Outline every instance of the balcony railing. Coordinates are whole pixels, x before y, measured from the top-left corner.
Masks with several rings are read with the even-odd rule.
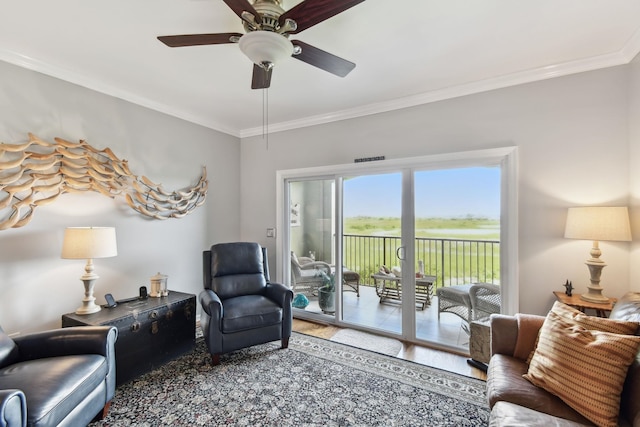
[[[500,284],[500,242],[493,240],[482,240],[415,238],[415,267],[418,272],[418,260],[424,261],[425,274],[436,276],[435,287],[448,286],[467,283],[480,282]],[[344,251],[344,266],[359,273],[361,277],[361,284],[368,285],[374,285],[370,275],[377,272],[382,264],[389,268],[401,265],[396,256],[396,252],[401,246],[401,237],[378,236],[344,235],[343,245]]]

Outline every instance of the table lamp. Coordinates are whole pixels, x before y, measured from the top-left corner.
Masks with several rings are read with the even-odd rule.
[[[590,252],[591,258],[586,261],[590,274],[590,283],[587,293],[580,296],[583,300],[596,303],[608,303],[609,299],[602,294],[603,289],[600,285],[601,270],[607,265],[600,258],[601,252],[599,248],[599,241],[631,241],[631,232],[628,211],[628,207],[574,207],[568,209],[564,238],[588,240],[593,240],[593,246]]]
[[[85,268],[85,273],[80,279],[84,283],[85,293],[82,301],[82,305],[76,310],[76,314],[83,315],[94,313],[100,311],[101,307],[95,304],[95,299],[93,292],[95,281],[100,277],[94,271],[93,258],[102,258],[117,256],[117,249],[115,228],[111,227],[70,227],[65,229],[61,258],[66,259],[88,259]]]

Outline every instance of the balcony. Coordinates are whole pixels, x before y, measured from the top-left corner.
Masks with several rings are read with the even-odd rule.
[[[437,287],[477,282],[500,284],[500,242],[495,240],[440,239],[431,238],[415,238],[415,260],[416,272],[419,260],[424,263],[424,274],[436,276],[436,281],[434,285],[434,294]],[[377,236],[369,236],[345,234],[343,240],[344,266],[360,274],[362,285],[374,286],[371,275],[378,272],[380,266],[384,265],[390,268],[398,264],[396,253],[401,246],[401,237]]]
[[[422,307],[418,306],[416,312],[416,335],[418,339],[433,342],[463,352],[468,351],[468,335],[466,322],[452,313],[443,313],[438,317],[438,303],[435,291],[441,287],[481,282],[500,285],[500,242],[496,240],[485,240],[422,238],[415,238],[415,264],[417,272],[420,260],[424,266],[424,274],[435,277],[430,304]],[[401,333],[402,314],[400,300],[380,300],[372,274],[378,273],[380,266],[384,265],[390,268],[400,265],[395,253],[401,245],[400,237],[378,236],[369,236],[351,234],[343,236],[344,267],[358,273],[360,277],[360,294],[359,298],[349,287],[344,286],[343,301],[342,322],[394,334]],[[317,302],[317,297],[311,295],[307,312],[322,313]]]

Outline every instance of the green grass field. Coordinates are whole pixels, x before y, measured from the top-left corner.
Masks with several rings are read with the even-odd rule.
[[[415,225],[416,237],[435,238],[450,238],[476,240],[500,240],[500,221],[496,219],[474,218],[418,218]],[[352,217],[344,219],[344,234],[354,234],[372,236],[400,236],[401,229],[400,224],[400,218],[382,217]]]
[[[436,285],[466,283],[474,281],[486,281],[499,283],[500,263],[499,245],[491,242],[500,242],[500,220],[468,217],[451,219],[443,218],[420,218],[416,220],[415,228],[416,232],[416,269],[419,259],[425,263],[425,273],[439,277]],[[400,244],[401,227],[399,218],[380,217],[354,217],[345,219],[344,228],[345,239],[344,257],[345,265],[356,265],[366,280],[382,264],[392,266],[398,263],[395,257],[395,251]]]

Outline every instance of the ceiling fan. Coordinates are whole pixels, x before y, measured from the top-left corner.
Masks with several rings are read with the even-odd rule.
[[[277,62],[290,56],[338,76],[344,77],[355,67],[353,63],[298,40],[289,40],[290,34],[296,34],[336,15],[364,1],[365,0],[305,0],[287,11],[282,8],[282,0],[255,0],[252,5],[248,0],[223,0],[242,20],[246,33],[225,33],[158,36],[158,40],[170,47],[178,47],[219,44],[238,43],[241,50],[254,64],[251,89],[269,88],[271,79],[272,69]]]

